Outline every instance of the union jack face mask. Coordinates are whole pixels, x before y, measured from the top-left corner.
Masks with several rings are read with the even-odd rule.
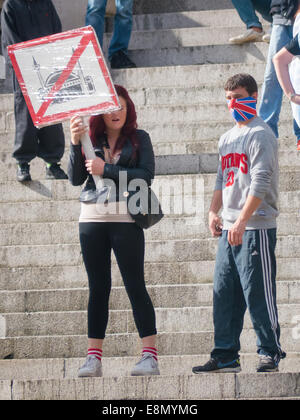
[[[227,101],[229,110],[230,110],[233,117],[237,122],[245,121],[249,120],[257,115],[256,106],[257,102],[255,98],[251,97],[245,97],[247,98],[235,99],[229,100]]]

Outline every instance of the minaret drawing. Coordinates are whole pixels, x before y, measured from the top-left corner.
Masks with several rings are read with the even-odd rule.
[[[34,66],[34,70],[35,70],[38,76],[39,80],[41,84],[42,89],[46,88],[45,87],[45,85],[42,75],[41,76],[40,66],[36,61],[34,57],[32,57],[33,59]]]
[[[83,88],[83,93],[86,94],[86,81],[83,73],[82,68],[80,64],[80,60],[78,60],[77,65],[78,69],[78,73],[77,73],[79,78],[80,78],[81,82],[82,90]],[[76,49],[72,48],[73,54],[74,55],[75,50]]]
[[[79,59],[76,66],[78,68],[71,73],[61,89],[57,93],[56,91],[55,97],[52,101],[51,105],[53,104],[65,102],[80,97],[82,97],[93,94],[95,92],[95,88],[93,80],[91,76],[84,76],[83,70],[79,61]],[[38,77],[41,87],[38,91],[39,98],[41,102],[46,99],[49,92],[57,82],[62,74],[62,70],[55,70],[49,74],[45,81],[44,80],[41,73],[41,66],[33,56],[33,67]],[[74,55],[74,48],[73,53]]]

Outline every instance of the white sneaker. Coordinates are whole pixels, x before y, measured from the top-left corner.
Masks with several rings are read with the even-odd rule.
[[[257,42],[262,41],[262,39],[265,33],[263,32],[265,31],[259,32],[258,32],[250,28],[245,33],[235,37],[230,38],[229,41],[230,44],[241,44],[249,42]]]
[[[96,356],[92,355],[88,355],[84,364],[79,370],[78,373],[78,377],[101,377],[102,375],[102,364],[101,362]]]
[[[131,376],[137,376],[160,375],[160,372],[158,367],[158,363],[150,353],[143,355],[143,356],[140,361],[136,364],[131,373]]]

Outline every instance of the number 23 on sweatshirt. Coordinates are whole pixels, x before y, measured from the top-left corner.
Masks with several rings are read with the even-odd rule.
[[[241,127],[236,125],[230,130],[221,136],[219,143],[219,164],[215,190],[222,190],[222,197],[223,209],[222,214],[224,230],[229,230],[237,219],[246,201],[248,195],[254,196],[262,200],[261,204],[248,221],[246,229],[271,229],[276,227],[276,218],[279,214],[277,206],[279,169],[278,164],[278,142],[271,129],[261,118],[257,116],[246,125]]]

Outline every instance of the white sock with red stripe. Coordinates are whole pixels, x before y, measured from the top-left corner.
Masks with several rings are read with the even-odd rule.
[[[88,349],[88,355],[94,355],[100,362],[102,359],[102,350],[100,349],[99,349],[92,348]]]
[[[156,361],[158,361],[158,352],[156,348],[152,347],[143,347],[142,354],[143,357],[146,354],[151,354]]]

